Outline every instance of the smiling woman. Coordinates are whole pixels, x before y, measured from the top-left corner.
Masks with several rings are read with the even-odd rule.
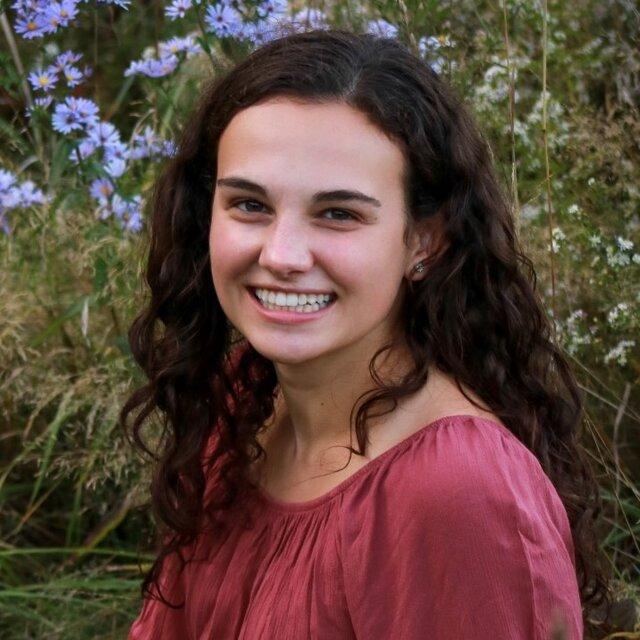
[[[269,42],[205,89],[174,156],[155,186],[147,278],[152,298],[130,329],[131,350],[150,380],[122,407],[122,425],[137,407],[132,442],[145,448],[140,432],[147,417],[158,408],[166,420],[152,487],[152,499],[159,524],[159,554],[143,583],[144,605],[129,638],[434,639],[548,640],[561,627],[569,640],[583,638],[583,615],[610,595],[591,515],[598,512],[597,484],[579,442],[583,400],[568,364],[550,337],[550,326],[536,294],[534,269],[518,245],[508,204],[495,176],[486,145],[466,109],[449,86],[397,40],[332,29],[293,34]]]

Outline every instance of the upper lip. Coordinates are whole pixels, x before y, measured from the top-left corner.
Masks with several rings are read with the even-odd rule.
[[[334,295],[332,292],[324,290],[308,289],[298,288],[294,289],[275,285],[249,285],[250,288],[255,289],[265,289],[275,291],[280,291],[284,293],[294,293],[298,294],[300,293],[321,295],[326,294],[330,295]]]

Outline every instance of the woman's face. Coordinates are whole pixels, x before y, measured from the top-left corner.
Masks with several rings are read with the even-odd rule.
[[[211,265],[214,287],[226,316],[259,353],[277,363],[300,363],[344,350],[354,353],[366,345],[367,350],[394,335],[403,293],[402,280],[424,255],[409,249],[403,243],[404,226],[402,172],[404,159],[401,150],[359,112],[344,104],[304,105],[281,97],[247,108],[234,117],[220,137],[210,236]],[[328,306],[317,295],[330,295]],[[268,306],[256,299],[256,290]]]

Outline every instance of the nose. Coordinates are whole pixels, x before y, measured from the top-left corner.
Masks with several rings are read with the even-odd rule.
[[[311,268],[313,262],[312,253],[309,249],[309,242],[305,232],[293,216],[283,216],[274,221],[266,228],[258,263],[262,267],[270,271],[276,276],[285,278],[293,273],[306,271]]]

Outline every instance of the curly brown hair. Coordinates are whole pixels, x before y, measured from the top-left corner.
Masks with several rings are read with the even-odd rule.
[[[413,368],[397,387],[384,384],[375,375],[377,358],[392,345],[386,345],[370,360],[369,369],[379,386],[367,393],[355,416],[355,428],[361,456],[365,449],[367,419],[374,404],[392,404],[424,387],[432,364],[475,392],[537,458],[562,499],[571,525],[583,612],[610,600],[609,578],[594,526],[602,507],[599,488],[580,441],[583,427],[583,397],[568,363],[551,335],[551,326],[537,292],[534,266],[520,248],[508,200],[495,174],[487,144],[459,96],[429,66],[398,40],[330,28],[283,35],[254,50],[247,58],[207,85],[183,130],[176,155],[168,161],[155,184],[151,205],[149,254],[145,273],[151,299],[133,322],[128,335],[133,356],[149,380],[132,394],[121,410],[120,422],[134,444],[157,461],[151,487],[152,506],[158,525],[159,554],[143,581],[143,594],[157,583],[164,558],[195,540],[205,517],[212,523],[211,535],[216,535],[216,513],[236,507],[253,486],[248,467],[265,453],[255,436],[273,414],[278,382],[273,363],[247,344],[234,350],[238,338],[219,304],[212,281],[208,240],[219,138],[236,113],[268,97],[283,96],[316,104],[339,102],[356,108],[401,145],[407,161],[404,181],[407,224],[405,238],[415,225],[440,214],[447,247],[427,259],[428,277],[409,284],[412,295],[406,296],[402,314],[404,338],[412,355]],[[160,446],[152,452],[142,435],[142,426],[156,408],[162,417]],[[213,473],[217,490],[204,492]],[[140,406],[130,429],[127,416]]]

